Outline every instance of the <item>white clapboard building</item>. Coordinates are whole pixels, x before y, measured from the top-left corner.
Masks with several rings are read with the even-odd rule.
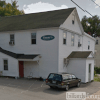
[[[84,31],[80,21],[79,18],[76,8],[68,8],[70,9],[65,9],[52,11],[37,13],[21,15],[8,17],[0,17],[0,72],[1,72],[3,76],[20,77],[24,77],[26,78],[30,76],[30,77],[37,78],[41,77],[43,78],[47,78],[48,74],[51,73],[65,72],[74,74],[84,82],[84,83],[92,81],[94,77],[94,57],[95,39],[86,33]]]

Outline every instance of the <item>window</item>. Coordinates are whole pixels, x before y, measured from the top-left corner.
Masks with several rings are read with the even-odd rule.
[[[63,44],[66,44],[67,33],[65,31],[63,34]]]
[[[73,77],[71,78],[76,79],[76,76],[74,75],[71,76]]]
[[[88,51],[90,48],[90,41],[88,41]]]
[[[98,40],[96,40],[96,45],[98,45]]]
[[[62,81],[62,76],[58,74],[50,74],[48,78],[49,80]]]
[[[78,47],[81,47],[81,42],[80,44],[81,40],[80,42],[80,36],[78,36]]]
[[[31,44],[36,44],[36,33],[31,33]]]
[[[8,60],[4,60],[4,70],[8,70]]]
[[[71,36],[71,46],[74,46],[74,39],[75,37],[73,33]]]
[[[80,43],[80,36],[78,36],[78,43]]]
[[[72,75],[69,75],[69,79],[72,79]]]
[[[10,42],[14,42],[14,34],[11,34],[10,37]]]
[[[75,15],[72,15],[72,24],[76,23],[75,22]]]
[[[68,80],[69,78],[69,76],[67,75],[63,75],[63,80]]]

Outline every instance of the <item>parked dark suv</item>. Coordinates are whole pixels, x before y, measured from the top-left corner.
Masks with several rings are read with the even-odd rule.
[[[75,75],[66,73],[59,73],[61,74],[55,73],[50,73],[47,79],[46,80],[46,85],[49,85],[51,89],[52,88],[56,87],[61,88],[65,88],[66,90],[67,92],[69,88],[70,87],[75,86],[79,87],[81,82],[81,79],[78,79]]]

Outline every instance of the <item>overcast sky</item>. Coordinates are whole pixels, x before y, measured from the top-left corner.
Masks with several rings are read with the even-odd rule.
[[[79,15],[80,19],[85,15],[89,17],[91,16],[85,12],[84,12],[80,9],[72,2],[71,1],[71,0],[16,0],[18,1],[19,9],[21,10],[23,9],[26,14],[31,13],[33,13],[47,11],[59,9],[63,9],[67,8],[76,7]],[[96,6],[92,1],[93,0],[73,0],[75,2],[85,10],[86,10],[93,15],[97,15],[100,16],[100,7]],[[94,0],[96,3],[100,5],[100,0]],[[11,4],[11,0],[6,0],[6,2],[10,2]]]

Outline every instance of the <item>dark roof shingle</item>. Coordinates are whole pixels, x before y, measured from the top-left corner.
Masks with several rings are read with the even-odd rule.
[[[0,17],[0,32],[5,31],[12,31],[23,30],[32,29],[45,28],[54,27],[58,27],[62,24],[64,23],[64,22],[75,8],[68,8],[70,9],[65,9],[52,11],[37,13],[28,14],[15,16],[7,17]]]

